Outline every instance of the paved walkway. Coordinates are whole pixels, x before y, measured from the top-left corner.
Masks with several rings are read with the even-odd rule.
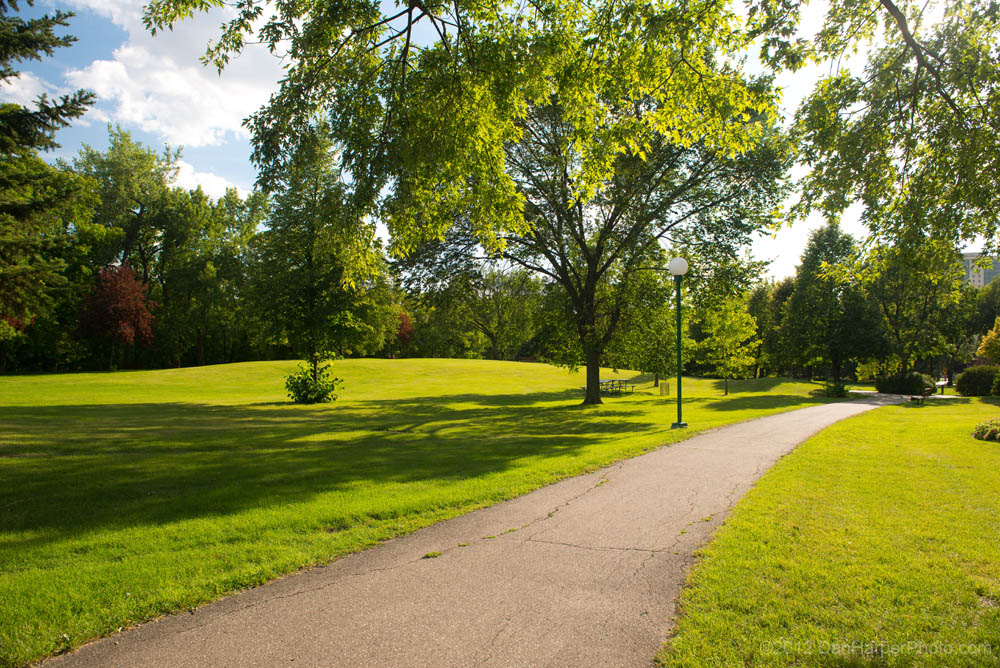
[[[901,399],[875,396],[794,411],[719,429],[587,475],[569,479],[514,500],[430,527],[371,550],[227,598],[191,613],[168,617],[94,643],[46,663],[47,667],[154,668],[217,667],[442,668],[484,666],[517,668],[647,666],[664,641],[693,551],[705,542],[733,505],[773,462],[812,434],[842,419]],[[432,550],[443,553],[437,558],[420,558]]]

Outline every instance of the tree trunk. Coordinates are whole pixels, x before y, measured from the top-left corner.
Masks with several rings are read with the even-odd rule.
[[[318,369],[319,357],[315,347],[310,347],[310,361],[312,368],[312,378],[314,383],[318,383]]]
[[[197,366],[205,366],[205,330],[199,327],[197,337]]]
[[[495,335],[493,336],[487,335],[491,345],[491,360],[498,360],[499,358],[497,339]]]
[[[831,362],[831,374],[833,378],[833,382],[836,386],[839,384],[842,371],[842,361],[839,354],[835,353],[832,357]]]
[[[728,381],[729,379],[727,375],[724,380],[724,396],[728,396]]]
[[[115,347],[114,343],[110,344],[109,368],[109,372],[113,372],[115,370],[114,366],[115,358]]]
[[[653,387],[658,388],[659,386],[660,381],[660,377],[658,373],[654,373],[654,383]]]
[[[600,391],[600,351],[595,348],[589,348],[585,350],[586,358],[586,371],[587,385],[586,394],[583,404],[603,404]]]

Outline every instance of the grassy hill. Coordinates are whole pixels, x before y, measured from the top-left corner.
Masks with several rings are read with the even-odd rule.
[[[820,385],[771,379],[730,383],[732,395],[722,398],[721,381],[685,380],[685,418],[692,426],[686,433],[668,429],[675,416],[674,396],[662,397],[637,373],[607,371],[606,377],[633,378],[642,384],[636,393],[608,398],[604,406],[581,408],[583,375],[540,364],[459,360],[373,360],[338,361],[334,371],[345,380],[337,403],[297,407],[286,400],[282,381],[295,362],[264,362],[161,371],[6,377],[0,383],[0,666],[16,666],[170,611],[188,608],[308,565],[319,564],[395,536],[688,436],[698,430],[824,401],[810,395]]]

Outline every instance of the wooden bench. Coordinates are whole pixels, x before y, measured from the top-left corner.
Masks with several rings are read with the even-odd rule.
[[[937,388],[935,387],[933,388],[925,388],[920,395],[913,395],[909,396],[909,401],[923,405],[925,398],[932,395],[936,392]]]

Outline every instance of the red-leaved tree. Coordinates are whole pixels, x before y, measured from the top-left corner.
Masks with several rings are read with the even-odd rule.
[[[81,319],[81,330],[85,336],[107,343],[109,347],[109,369],[114,370],[116,357],[122,346],[130,346],[138,342],[149,345],[153,339],[153,316],[151,312],[153,305],[148,299],[145,284],[139,280],[134,270],[126,265],[104,267],[100,270],[97,283],[85,303]]]
[[[399,325],[397,335],[397,339],[400,345],[404,346],[409,343],[413,335],[414,329],[411,319],[407,313],[403,312],[398,313]]]

